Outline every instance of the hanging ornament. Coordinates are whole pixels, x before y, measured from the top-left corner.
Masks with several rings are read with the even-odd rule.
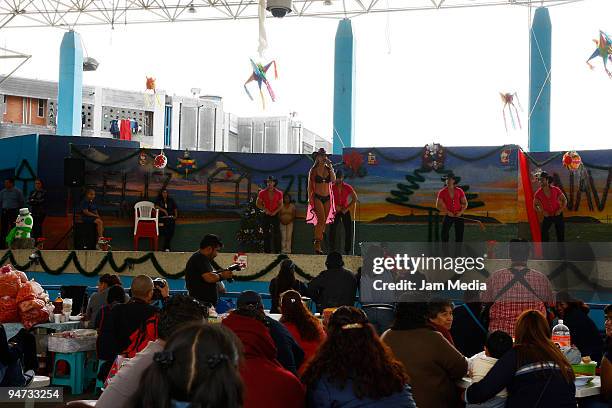
[[[251,100],[253,100],[253,98],[247,87],[250,82],[255,81],[257,82],[263,107],[265,110],[265,101],[262,88],[262,85],[266,84],[265,85],[271,98],[272,102],[275,102],[276,98],[275,94],[268,80],[267,76],[267,72],[271,66],[274,66],[274,73],[275,79],[278,79],[277,68],[276,63],[274,60],[264,66],[264,65],[260,63],[256,63],[251,59],[252,70],[252,74],[246,82],[245,81],[244,87],[245,91]]]
[[[564,154],[562,159],[562,163],[565,168],[571,171],[575,171],[581,168],[582,162],[580,155],[575,151],[569,151]]]
[[[368,155],[367,161],[368,165],[377,165],[378,163],[376,157],[377,156],[373,153],[369,152]]]
[[[160,154],[156,156],[155,156],[153,164],[155,168],[160,169],[162,169],[166,167],[167,163],[168,160],[163,151],[162,150]]]
[[[510,149],[504,149],[500,154],[500,163],[503,164],[509,164],[511,151]]]
[[[600,30],[599,40],[593,40],[597,46],[597,47],[587,61],[587,65],[592,69],[594,69],[593,65],[589,62],[593,59],[597,57],[601,57],[603,62],[605,72],[606,72],[609,78],[612,78],[612,74],[607,67],[607,63],[612,57],[612,38],[604,32]]]
[[[539,168],[536,168],[531,174],[532,182],[535,183],[539,182],[541,174],[544,172],[543,169]]]
[[[195,159],[191,158],[188,150],[185,150],[184,154],[182,158],[178,158],[177,168],[179,169],[183,169],[185,173],[185,177],[187,177],[189,173],[190,170],[193,170],[197,168]]]
[[[438,170],[444,168],[445,154],[445,150],[440,144],[436,143],[432,143],[425,146],[423,150],[422,157],[422,168],[429,169]]]
[[[507,122],[506,117],[506,112],[507,110],[510,117],[513,129],[517,130],[516,129],[516,123],[518,123],[519,129],[522,129],[519,115],[517,107],[522,110],[518,96],[516,92],[512,93],[500,93],[503,105],[503,116],[506,132],[508,132]]]
[[[147,156],[145,152],[143,151],[141,151],[139,155],[139,165],[141,166],[145,166],[147,163]]]

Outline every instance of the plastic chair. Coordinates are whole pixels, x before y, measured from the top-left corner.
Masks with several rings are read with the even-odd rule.
[[[159,225],[158,211],[155,208],[153,203],[146,201],[137,202],[134,207],[135,211],[134,243],[134,250],[138,250],[138,243],[140,238],[147,238],[151,239],[155,251],[159,250],[158,249]]]
[[[85,352],[63,353],[56,352],[53,365],[51,385],[69,386],[73,395],[78,395],[83,393],[83,389],[85,373]],[[58,377],[56,373],[57,363],[60,361],[64,361],[68,364],[70,371],[69,375],[67,376]]]

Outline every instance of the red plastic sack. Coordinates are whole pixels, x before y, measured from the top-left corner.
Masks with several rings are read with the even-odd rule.
[[[17,294],[16,300],[18,304],[22,303],[23,301],[32,300],[39,298],[43,295],[44,291],[41,285],[34,281],[30,281],[23,284],[20,288]]]
[[[27,312],[33,309],[38,309],[45,308],[45,302],[39,299],[35,299],[33,300],[26,300],[19,303],[18,302],[18,306],[20,314],[26,313]]]
[[[12,298],[9,296],[0,297],[0,323],[6,323],[17,322],[19,321],[18,308],[14,298]]]
[[[33,326],[40,323],[49,323],[49,314],[42,301],[38,300],[35,300],[31,302],[41,302],[44,306],[42,308],[34,308],[30,309],[26,312],[20,313],[21,321],[25,328],[29,330]]]
[[[16,270],[11,264],[7,264],[1,267],[0,268],[0,274],[5,274],[13,272],[17,271]]]
[[[20,271],[16,271],[16,273],[20,278],[22,284],[27,283],[28,281],[27,275],[24,272]]]
[[[19,277],[16,273],[11,271],[12,272],[4,273],[0,274],[0,297],[9,296],[15,298],[19,290],[21,285],[21,281]]]

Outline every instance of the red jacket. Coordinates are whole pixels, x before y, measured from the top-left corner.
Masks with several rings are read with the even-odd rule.
[[[262,323],[252,318],[246,317],[232,313],[221,323],[231,329],[240,339],[243,345],[246,363],[240,368],[240,373],[245,385],[244,408],[285,408],[290,407],[300,408],[305,406],[305,389],[299,379],[290,372],[284,369],[276,359],[276,348],[266,326]]]

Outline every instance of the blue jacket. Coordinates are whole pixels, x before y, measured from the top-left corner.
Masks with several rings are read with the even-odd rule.
[[[307,408],[326,408],[331,407],[354,408],[416,408],[416,405],[412,397],[410,385],[406,385],[404,390],[378,400],[368,399],[370,398],[358,399],[353,392],[352,382],[349,380],[343,390],[337,387],[324,378],[319,380],[314,387],[309,388],[307,392]]]

